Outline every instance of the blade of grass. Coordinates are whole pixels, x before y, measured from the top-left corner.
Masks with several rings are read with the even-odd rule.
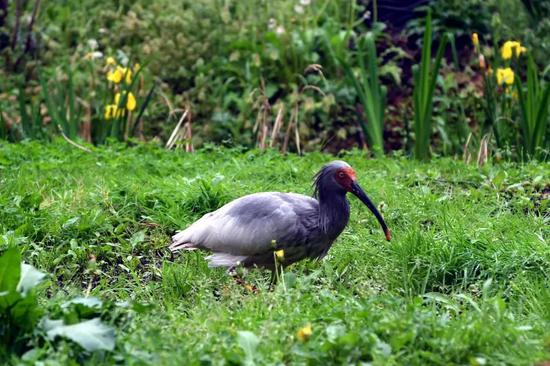
[[[156,84],[155,82],[149,91],[142,105],[136,118],[136,122],[134,124],[131,135],[134,136],[137,131],[138,128],[141,121],[142,116],[151,100],[154,94],[156,88]]]
[[[435,59],[432,64],[431,54],[432,48],[432,35],[431,12],[432,11],[428,10],[425,26],[425,31],[423,39],[422,52],[420,66],[413,67],[413,72],[414,88],[413,93],[414,117],[415,127],[414,125],[415,137],[414,154],[417,159],[422,160],[429,159],[430,137],[432,129],[433,97],[437,81],[438,74],[447,44],[450,39],[453,44],[452,38],[448,34],[444,34],[440,42]]]
[[[356,55],[359,68],[359,76],[356,76],[350,62],[346,59],[339,57],[338,60],[344,71],[348,83],[352,85],[356,92],[363,109],[364,116],[359,116],[359,123],[366,137],[375,156],[379,156],[383,154],[383,122],[385,106],[385,92],[380,85],[374,36],[370,33],[357,43],[357,50]],[[366,115],[367,121],[363,120]]]

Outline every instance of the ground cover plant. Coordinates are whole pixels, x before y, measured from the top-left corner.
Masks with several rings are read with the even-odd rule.
[[[307,261],[286,269],[276,289],[269,291],[269,275],[252,271],[245,277],[260,290],[255,294],[236,284],[221,270],[207,269],[204,253],[190,252],[173,258],[166,248],[170,235],[204,214],[245,193],[279,190],[311,194],[311,176],[334,156],[317,153],[284,156],[272,151],[229,149],[208,146],[193,154],[165,150],[151,143],[129,146],[111,143],[87,153],[60,139],[50,143],[0,144],[0,262],[20,255],[24,263],[47,275],[25,294],[30,298],[34,328],[13,331],[16,319],[3,311],[0,336],[15,347],[0,351],[3,364],[72,364],[242,364],[507,365],[530,365],[550,359],[550,256],[548,220],[549,166],[544,163],[488,163],[481,168],[444,157],[425,164],[399,156],[366,160],[362,151],[343,152],[339,155],[355,167],[361,184],[381,209],[394,235],[391,243],[385,241],[374,218],[360,202],[351,198],[351,223],[322,262]],[[0,309],[6,296],[21,298],[25,292],[14,277],[8,277],[0,270]],[[93,321],[104,343],[80,339],[66,327]],[[114,347],[89,347],[108,344],[114,331]],[[63,328],[52,332],[54,324]]]
[[[122,0],[114,2],[43,1],[7,0],[0,2],[0,138],[15,141],[26,139],[48,140],[61,134],[101,145],[108,137],[123,140],[130,138],[169,140],[178,125],[189,149],[209,141],[231,146],[263,147],[267,144],[285,151],[332,151],[358,146],[368,148],[373,156],[401,149],[422,160],[439,154],[461,156],[487,149],[487,155],[516,159],[547,160],[550,140],[546,90],[550,90],[548,57],[549,1],[513,0],[434,0],[380,1],[283,0],[275,2],[226,0],[174,1]],[[518,57],[500,57],[500,49],[510,49],[509,44],[520,44]],[[177,123],[187,111],[185,125]]]

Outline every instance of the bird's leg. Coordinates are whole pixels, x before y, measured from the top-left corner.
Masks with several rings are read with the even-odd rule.
[[[228,270],[228,274],[234,279],[236,283],[242,286],[248,291],[254,293],[258,293],[258,288],[254,285],[247,283],[237,271],[236,267],[232,267]]]

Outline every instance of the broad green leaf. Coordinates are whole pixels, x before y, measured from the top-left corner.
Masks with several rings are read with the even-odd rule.
[[[142,230],[137,232],[131,237],[130,242],[130,243],[133,249],[134,249],[141,243],[145,241],[145,232],[146,231]]]
[[[77,304],[82,305],[91,309],[95,309],[103,307],[102,306],[102,301],[95,297],[78,297],[73,299],[72,299],[62,304],[62,308],[66,308],[70,306],[72,304]]]
[[[39,306],[36,296],[32,293],[23,297],[19,292],[11,292],[12,300],[12,306],[10,306],[10,318],[12,323],[17,325],[17,327],[25,331],[32,331],[35,327],[42,315],[43,311],[42,307]]]
[[[15,290],[19,281],[21,272],[21,259],[19,251],[15,248],[9,248],[0,258],[0,292],[9,291]]]
[[[343,324],[336,323],[328,326],[326,329],[327,338],[330,342],[335,343],[339,337],[343,336],[346,332],[346,326]]]
[[[45,278],[45,274],[41,272],[32,266],[21,262],[21,276],[19,282],[17,286],[17,290],[25,296],[29,290],[33,288]]]
[[[47,332],[58,327],[60,327],[64,325],[63,320],[54,320],[44,317],[41,321],[39,326],[45,331]]]
[[[238,341],[239,345],[243,350],[245,354],[245,365],[255,365],[254,359],[256,354],[256,350],[260,342],[257,336],[253,333],[249,331],[238,331]]]
[[[58,322],[53,324],[49,323],[50,330],[47,331],[48,338],[52,340],[59,336],[70,339],[81,346],[86,350],[91,352],[99,350],[113,350],[115,345],[115,334],[113,329],[101,322],[100,318],[96,318],[71,325],[63,325]]]

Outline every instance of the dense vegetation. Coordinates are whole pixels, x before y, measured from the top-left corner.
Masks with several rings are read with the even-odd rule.
[[[207,212],[245,193],[278,190],[311,194],[311,178],[320,166],[334,157],[317,153],[284,157],[276,153],[212,148],[192,154],[168,151],[150,144],[129,148],[118,144],[95,149],[92,154],[80,151],[60,140],[53,144],[0,144],[0,251],[12,246],[23,253],[24,260],[48,275],[34,291],[40,315],[70,325],[95,319],[96,331],[85,347],[68,339],[85,342],[69,332],[53,331],[36,318],[23,329],[8,328],[10,322],[0,321],[0,335],[12,334],[2,342],[2,357],[6,357],[6,344],[14,345],[7,357],[13,363],[21,362],[78,360],[90,364],[122,362],[132,364],[355,364],[368,361],[377,364],[491,364],[527,365],[550,358],[548,344],[550,324],[550,250],[545,239],[548,235],[548,164],[489,164],[480,169],[448,158],[420,164],[402,157],[366,160],[360,151],[341,156],[356,168],[359,180],[377,204],[381,204],[394,239],[387,243],[369,211],[352,197],[352,221],[323,262],[303,262],[287,269],[282,283],[269,292],[269,275],[255,270],[246,274],[246,279],[260,288],[256,295],[233,282],[221,269],[208,269],[202,252],[188,252],[173,258],[165,248],[171,234]],[[108,350],[109,343],[94,342],[111,338],[113,328],[117,336],[113,351],[85,351],[99,345]]]
[[[191,146],[213,141],[227,145],[268,146],[294,151],[367,147],[375,154],[399,149],[423,159],[433,154],[474,156],[487,149],[487,155],[516,159],[535,157],[546,160],[549,141],[548,106],[548,72],[550,2],[529,0],[407,1],[397,3],[389,1],[337,1],[285,0],[276,2],[203,0],[199,1],[59,1],[51,2],[8,0],[0,2],[0,36],[1,72],[0,91],[0,137],[16,140],[27,138],[48,139],[62,131],[71,139],[81,138],[99,144],[109,137],[123,140],[131,136],[168,139],[181,117],[184,121],[173,138]],[[433,25],[425,22],[428,5],[432,12]]]

